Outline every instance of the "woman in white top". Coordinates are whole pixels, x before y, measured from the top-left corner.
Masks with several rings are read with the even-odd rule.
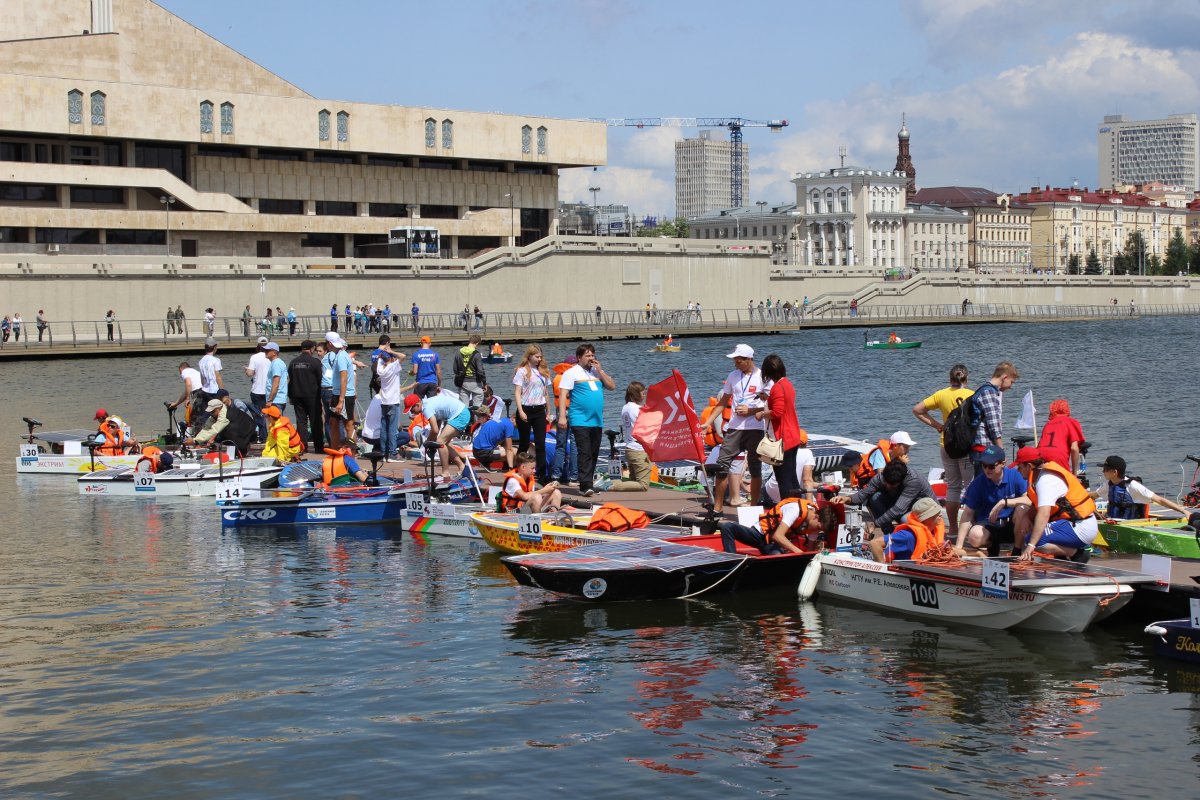
[[[628,385],[625,395],[626,401],[621,413],[621,432],[625,447],[625,459],[629,472],[629,479],[614,481],[607,491],[646,491],[649,487],[651,475],[651,464],[643,448],[633,437],[633,430],[644,403],[645,385],[635,380]]]
[[[536,480],[542,483],[549,482],[548,467],[546,462],[545,443],[547,424],[547,405],[551,382],[551,377],[541,349],[537,344],[530,344],[514,373],[512,383],[515,388],[514,403],[516,410],[516,421],[519,435],[518,452],[525,452],[529,446],[531,430],[536,453]]]

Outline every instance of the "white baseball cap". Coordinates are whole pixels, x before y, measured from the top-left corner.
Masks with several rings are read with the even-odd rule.
[[[754,349],[745,344],[738,344],[734,349],[732,353],[726,355],[727,358],[754,358]]]
[[[325,340],[334,347],[343,348],[347,346],[345,341],[337,332],[330,331],[325,334]]]
[[[891,435],[890,440],[891,444],[898,444],[910,446],[914,446],[916,443],[906,431],[897,431]]]

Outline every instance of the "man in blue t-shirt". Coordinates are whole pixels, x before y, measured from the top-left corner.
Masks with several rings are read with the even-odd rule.
[[[594,344],[584,343],[578,346],[576,352],[578,363],[563,373],[560,383],[558,421],[558,430],[564,430],[569,425],[578,449],[579,483],[583,496],[589,497],[594,494],[593,486],[595,466],[601,448],[604,404],[603,389],[615,390],[615,381],[603,369],[595,354]],[[570,401],[569,413],[566,405],[568,396]]]
[[[510,470],[514,468],[516,449],[512,443],[518,436],[513,420],[505,416],[498,420],[489,419],[490,410],[482,406],[474,411],[477,425],[472,441],[473,456],[484,469],[488,468],[492,461],[500,457],[503,461],[503,467]],[[495,452],[499,445],[500,453]]]
[[[441,363],[439,355],[430,348],[431,340],[427,335],[420,338],[420,349],[413,353],[411,363],[411,372],[415,377],[415,385],[413,393],[423,399],[438,394],[441,381]]]
[[[1029,485],[1017,469],[1004,466],[1004,452],[994,444],[989,444],[975,457],[982,471],[969,485],[963,494],[955,550],[961,555],[997,555],[1001,545],[1014,543],[1014,526],[1018,524],[1028,525],[1028,520],[1014,518],[1014,511],[1018,506],[1012,499],[1025,496]]]
[[[329,430],[329,444],[334,449],[340,449],[344,442],[350,442],[353,437],[347,434],[345,422],[349,421],[353,425],[355,393],[353,389],[353,368],[346,350],[346,342],[335,332],[326,333],[327,352],[322,361],[321,395]]]

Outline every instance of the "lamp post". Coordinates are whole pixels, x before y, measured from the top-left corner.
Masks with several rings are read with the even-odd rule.
[[[513,194],[511,192],[505,194],[504,197],[509,200],[510,212],[510,247],[516,247],[515,232],[515,219],[514,202],[515,202]]]
[[[166,214],[165,236],[166,250],[166,255],[171,256],[170,241],[170,220],[169,215],[171,206],[176,202],[176,198],[172,195],[164,195],[159,198],[160,202],[164,207]]]
[[[593,211],[594,235],[598,236],[600,235],[599,230],[600,230],[598,213],[598,203],[597,196],[602,187],[590,187],[589,190],[593,195]]]

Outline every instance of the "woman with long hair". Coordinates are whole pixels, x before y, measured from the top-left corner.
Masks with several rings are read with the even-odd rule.
[[[625,458],[629,473],[628,479],[614,481],[608,491],[646,491],[649,487],[653,467],[643,448],[633,437],[633,430],[645,400],[645,385],[637,380],[628,384],[625,395],[625,402],[621,414],[621,433],[625,446]]]
[[[786,368],[780,356],[771,353],[764,360],[761,367],[763,382],[772,381],[773,385],[768,398],[767,407],[756,412],[756,417],[769,419],[773,436],[782,442],[784,454],[783,463],[773,468],[776,482],[779,487],[780,498],[801,497],[801,489],[796,469],[797,455],[802,443],[802,435],[795,407],[796,399],[794,387],[786,376]],[[752,498],[756,503],[760,498]]]
[[[547,406],[551,383],[551,377],[541,347],[536,344],[530,344],[514,373],[512,383],[515,388],[514,403],[516,410],[516,419],[519,435],[518,452],[525,452],[530,442],[530,432],[536,451],[536,479],[545,484],[549,479],[545,448],[547,420]]]

